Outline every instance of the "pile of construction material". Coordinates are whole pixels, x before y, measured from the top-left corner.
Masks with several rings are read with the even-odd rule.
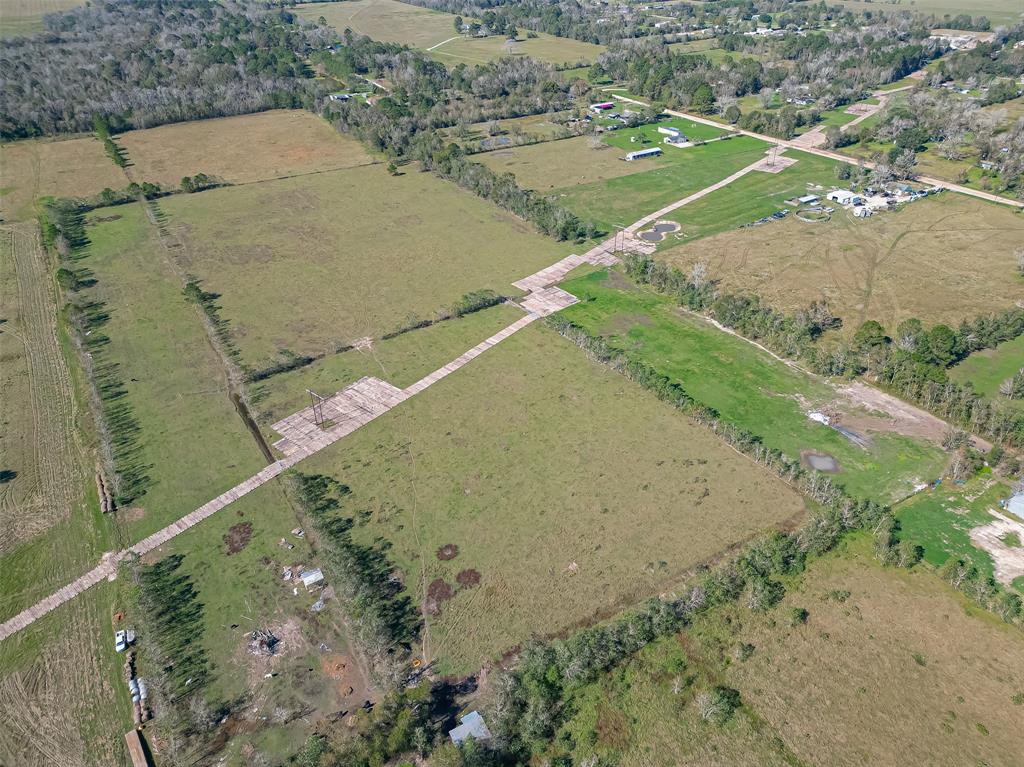
[[[152,712],[148,704],[148,686],[145,680],[136,676],[135,665],[135,650],[128,650],[124,666],[125,675],[133,706],[133,720],[136,726],[152,718]]]
[[[279,643],[279,639],[268,629],[256,629],[248,635],[247,650],[250,654],[254,655],[273,656]]]

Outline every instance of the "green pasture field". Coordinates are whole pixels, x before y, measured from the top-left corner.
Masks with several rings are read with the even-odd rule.
[[[998,394],[1000,385],[1024,367],[1024,336],[1004,343],[993,349],[988,349],[976,352],[950,370],[949,374],[952,379],[961,383],[970,382],[977,392],[989,398],[996,398],[1018,407],[1024,407],[1022,400],[1011,400]]]
[[[47,14],[65,11],[84,5],[84,0],[4,0],[0,9],[0,38],[8,38],[35,34],[44,30],[43,17]]]
[[[602,618],[664,589],[700,563],[758,531],[790,522],[803,516],[804,500],[781,482],[621,376],[589,360],[579,350],[548,329],[535,324],[515,334],[469,364],[300,466],[303,472],[330,474],[353,489],[343,507],[359,521],[358,536],[367,540],[385,539],[393,545],[389,551],[416,603],[422,605],[427,585],[442,578],[456,593],[439,604],[440,614],[428,616],[421,652],[442,673],[469,673],[534,635],[545,635]],[[479,586],[459,587],[456,574],[473,570],[480,574]],[[456,558],[439,561],[437,550],[448,543],[459,547]]]
[[[904,536],[924,548],[924,560],[937,568],[952,556],[973,564],[985,576],[992,576],[994,571],[991,555],[973,544],[969,535],[971,529],[988,524],[995,520],[990,511],[999,509],[999,501],[1012,494],[1008,483],[993,481],[991,475],[982,475],[961,486],[945,480],[939,487],[917,494],[895,508]]]
[[[375,343],[368,349],[354,349],[338,354],[331,354],[306,367],[276,375],[249,387],[261,423],[268,425],[309,405],[308,389],[328,395],[365,376],[373,376],[387,381],[400,388],[405,388],[459,356],[465,351],[523,317],[523,310],[509,305],[500,305]],[[267,441],[273,442],[281,436],[266,428]]]
[[[365,337],[377,338],[408,324],[413,316],[427,320],[468,292],[485,288],[507,295],[515,293],[510,283],[555,262],[572,252],[575,246],[540,235],[530,225],[446,181],[407,165],[399,177],[376,165],[167,198],[160,202],[172,228],[186,243],[179,254],[185,269],[201,280],[204,289],[220,294],[221,317],[229,322],[231,334],[244,362],[257,368],[275,360],[283,348],[302,354],[322,354]]]
[[[447,65],[468,64],[483,64],[506,55],[525,56],[555,64],[566,64],[580,62],[592,63],[605,48],[597,45],[540,33],[534,38],[524,38],[527,32],[521,31],[520,39],[511,43],[503,36],[471,38],[458,34],[454,28],[454,15],[401,3],[396,0],[353,0],[339,3],[316,3],[296,6],[298,16],[314,20],[322,17],[340,33],[347,28],[380,41],[399,43],[424,50]]]
[[[122,189],[128,182],[124,174],[104,153],[103,145],[92,136],[59,140],[33,139],[0,144],[0,166],[3,170],[0,185],[0,215],[6,221],[20,221],[35,218],[36,212],[34,204],[37,198],[45,196],[68,197],[82,197],[97,194],[107,187]]]
[[[838,460],[841,470],[833,479],[857,496],[891,501],[907,495],[917,483],[940,476],[946,460],[942,451],[932,444],[893,433],[872,433],[873,449],[860,448],[834,430],[807,418],[805,410],[824,407],[838,400],[838,392],[824,380],[803,373],[774,358],[744,340],[717,329],[698,318],[683,314],[673,300],[635,286],[619,273],[599,272],[563,283],[563,288],[579,298],[581,302],[562,311],[565,317],[591,331],[605,336],[635,359],[647,363],[682,386],[698,400],[716,409],[723,418],[760,436],[766,444],[797,460],[804,449],[830,454]]]
[[[1024,690],[1024,676],[1017,667],[1009,671],[1004,661],[1024,651],[1021,632],[974,608],[924,568],[907,571],[881,567],[872,557],[869,537],[864,534],[811,564],[803,575],[785,580],[788,593],[780,605],[763,614],[750,612],[740,600],[697,617],[681,634],[657,640],[625,663],[574,692],[567,707],[570,715],[555,739],[579,763],[594,756],[623,767],[673,767],[680,764],[743,766],[819,764],[823,753],[836,766],[919,764],[1012,764],[1022,745],[1014,697]],[[742,704],[728,722],[718,726],[701,720],[695,700],[700,693],[716,684],[737,690]],[[808,622],[793,626],[787,616],[795,607],[808,610]],[[745,661],[738,650],[746,644],[749,654]]]
[[[673,43],[668,46],[674,53],[700,55],[709,59],[712,64],[718,64],[727,58],[737,61],[746,58],[751,58],[757,60],[766,60],[767,56],[760,54],[743,51],[730,51],[717,47],[716,41],[708,39],[677,43]]]
[[[686,148],[666,148],[662,157],[643,159],[624,164],[650,167],[648,171],[592,183],[554,190],[553,198],[585,220],[594,221],[606,231],[613,231],[617,225],[627,226],[658,209],[710,185],[763,157],[768,144],[750,137],[742,136]]]
[[[118,364],[126,393],[125,398],[139,422],[139,460],[147,465],[152,484],[136,505],[117,512],[127,543],[154,532],[262,469],[266,462],[229,398],[222,364],[209,345],[196,308],[183,298],[181,277],[173,271],[142,206],[132,204],[94,211],[88,215],[89,254],[83,261],[98,282],[83,297],[102,302],[111,317],[101,330],[111,340],[103,349],[101,362]],[[285,490],[285,479],[279,479],[256,490],[145,558],[149,562],[175,552],[186,555],[183,572],[191,575],[204,607],[204,645],[217,671],[207,696],[231,701],[248,692],[256,708],[331,712],[363,701],[341,700],[342,685],[320,674],[307,675],[306,668],[320,641],[344,654],[337,611],[312,619],[308,609],[315,598],[301,590],[298,597],[281,577],[282,566],[312,563],[308,544],[290,535],[297,522],[297,511]],[[275,662],[273,680],[263,680],[266,665],[244,652],[245,632],[268,626],[285,639],[287,649]],[[243,536],[231,552],[229,536]],[[296,548],[288,550],[277,542],[288,539]],[[365,683],[349,681],[357,690],[365,690]],[[282,759],[288,751],[272,755]]]
[[[668,214],[665,218],[681,223],[682,231],[667,236],[659,245],[667,247],[678,245],[681,239],[688,242],[739,227],[786,208],[794,214],[797,207],[785,204],[785,200],[801,196],[813,188],[816,194],[824,195],[828,188],[836,184],[835,168],[840,164],[836,161],[795,150],[787,150],[780,156],[796,159],[796,163],[777,173],[754,171],[711,193],[706,196]],[[770,236],[777,221],[760,227],[765,236]]]
[[[1000,25],[1011,25],[1020,21],[1024,13],[1014,0],[971,0],[964,2],[957,0],[915,0],[909,4],[894,0],[883,0],[879,2],[863,0],[837,0],[837,4],[855,12],[867,12],[893,14],[904,12],[911,12],[921,14],[933,14],[941,19],[945,16],[954,16],[967,13],[973,17],[984,16],[991,20],[993,27]]]
[[[139,460],[147,469],[153,483],[136,508],[121,510],[119,518],[130,540],[137,540],[165,526],[256,472],[265,465],[261,453],[230,401],[223,366],[209,344],[196,307],[185,300],[182,281],[169,266],[168,257],[141,205],[131,204],[94,211],[87,216],[87,232],[91,242],[88,256],[80,263],[91,270],[98,284],[81,292],[84,298],[104,303],[111,319],[99,330],[111,339],[101,352],[103,362],[117,363],[126,391],[126,399],[139,421]]]
[[[699,259],[708,262],[711,276],[731,291],[753,291],[774,306],[791,312],[818,300],[826,300],[832,311],[844,321],[843,333],[851,334],[867,319],[877,320],[891,331],[904,319],[916,317],[927,325],[943,323],[956,327],[963,319],[1009,307],[1021,296],[1013,253],[1024,236],[1024,221],[1009,208],[945,191],[914,202],[895,212],[880,213],[864,221],[837,209],[828,223],[805,223],[792,217],[755,228],[734,229],[660,251],[657,257],[686,271]],[[752,172],[732,185],[677,211],[687,233],[686,217],[705,210],[704,226],[714,227],[710,211],[701,207],[709,201],[727,197],[732,188],[762,174]],[[963,253],[984,252],[985,258],[965,259]],[[799,170],[803,159],[779,176]]]

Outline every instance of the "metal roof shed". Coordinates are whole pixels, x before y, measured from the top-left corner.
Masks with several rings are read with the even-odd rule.
[[[490,739],[491,735],[481,715],[477,711],[473,711],[461,717],[462,724],[448,732],[453,743],[460,746],[464,741],[470,738],[480,741]]]

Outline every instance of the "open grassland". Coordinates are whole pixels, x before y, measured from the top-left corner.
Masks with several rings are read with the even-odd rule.
[[[818,194],[835,182],[836,161],[793,150],[787,150],[783,156],[797,161],[778,173],[752,172],[713,192],[667,215],[666,219],[680,222],[682,231],[670,235],[663,241],[667,246],[681,240],[690,241],[742,226],[783,209],[794,210],[794,206],[785,204],[785,200],[807,194],[809,189],[815,189]],[[772,239],[774,223],[762,227],[758,230],[762,239]]]
[[[516,137],[527,136],[540,141],[547,141],[567,135],[567,128],[555,121],[555,117],[569,117],[569,112],[539,114],[495,121],[502,132],[492,137],[489,133],[490,121],[478,123],[466,126],[464,131],[457,128],[442,129],[442,135],[447,139],[456,142],[463,146],[479,147],[484,150],[491,150],[507,144]]]
[[[65,11],[85,4],[84,0],[3,0],[0,4],[0,37],[5,38],[34,34],[44,30],[43,17],[47,14]]]
[[[639,162],[629,163],[622,161],[623,153],[602,142],[594,146],[589,136],[579,136],[574,138],[492,151],[472,158],[497,172],[512,172],[521,186],[543,192],[550,192],[554,189],[602,182],[622,176],[644,172],[652,167]]]
[[[135,459],[150,478],[150,487],[137,506],[117,512],[130,540],[137,540],[168,524],[264,467],[259,449],[230,402],[225,369],[208,342],[197,308],[183,297],[181,280],[170,266],[169,257],[140,205],[132,204],[95,211],[88,216],[89,254],[82,263],[93,271],[97,284],[83,292],[86,298],[102,303],[110,318],[100,329],[110,339],[100,352],[100,362],[116,364],[126,392],[125,398],[139,423]]]
[[[685,270],[698,260],[708,261],[711,275],[729,290],[752,290],[780,309],[795,309],[824,298],[844,321],[845,332],[851,333],[866,319],[876,319],[892,331],[900,320],[915,316],[927,324],[946,322],[955,326],[965,317],[1008,307],[1021,296],[1013,254],[1024,236],[1024,220],[1004,207],[948,192],[909,204],[896,213],[880,213],[866,220],[856,219],[837,209],[829,223],[808,224],[792,218],[760,227],[727,232],[659,252],[658,257]],[[731,189],[732,185],[677,211],[687,233],[687,217],[701,211],[704,203]],[[703,221],[712,228],[716,225],[712,209],[705,209]],[[741,184],[762,174],[751,174],[735,183]]]
[[[369,541],[381,537],[392,543],[391,555],[418,604],[450,586],[452,599],[438,598],[439,614],[429,616],[423,651],[442,673],[469,672],[535,634],[549,634],[610,613],[662,589],[690,569],[750,535],[802,515],[803,500],[782,483],[617,374],[591,362],[559,336],[536,324],[507,339],[457,374],[445,379],[303,465],[303,471],[330,474],[353,488],[345,502],[347,511],[362,522],[357,534]],[[442,562],[436,552],[448,543],[458,547],[458,556]],[[461,581],[478,572],[479,585],[458,586]]]
[[[111,604],[114,586],[103,583],[0,644],[0,707],[4,712],[4,726],[0,728],[0,763],[25,767],[51,767],[55,764],[70,767],[126,767],[130,764],[122,735],[131,727],[131,705],[121,666],[124,657],[114,653]]]
[[[309,405],[308,389],[328,396],[364,376],[373,376],[387,381],[400,388],[409,386],[523,316],[521,308],[506,305],[499,305],[459,318],[443,322],[389,339],[375,342],[370,347],[353,349],[337,354],[330,354],[305,367],[275,375],[250,387],[261,424],[270,424]],[[275,432],[266,432],[269,443],[280,438]]]
[[[65,140],[27,140],[0,144],[0,213],[6,221],[26,220],[35,217],[34,202],[40,196],[74,197],[95,195],[105,188],[120,188],[126,185],[124,174],[104,153],[103,145],[92,136]]]
[[[556,742],[568,744],[577,764],[596,757],[623,767],[673,767],[692,764],[707,767],[791,767],[801,763],[792,758],[792,753],[750,706],[743,707],[723,727],[706,723],[700,718],[695,700],[700,691],[721,680],[696,663],[689,653],[683,637],[671,636],[653,642],[625,663],[575,692],[572,697],[571,715],[558,732]]]
[[[573,248],[535,233],[528,224],[443,180],[409,167],[403,175],[393,178],[379,165],[175,197],[160,202],[169,219],[169,227],[185,244],[176,254],[186,270],[198,276],[206,290],[221,294],[218,302],[245,363],[260,367],[285,348],[301,354],[326,352],[364,337],[377,337],[407,324],[412,314],[427,319],[468,292],[488,287],[500,293],[511,291],[510,283],[560,259]]]
[[[1016,701],[1024,688],[1024,674],[1014,661],[1024,650],[1021,632],[973,609],[925,568],[911,572],[882,568],[870,556],[870,541],[864,535],[811,565],[804,574],[785,583],[789,592],[781,604],[765,614],[752,613],[741,604],[732,604],[698,617],[682,634],[657,640],[627,662],[574,693],[557,741],[572,753],[576,764],[593,757],[625,767],[673,767],[680,764],[735,766],[820,764],[824,754],[829,765],[980,764],[1010,767],[1024,747]],[[701,720],[695,698],[715,684],[738,690],[742,704],[728,722],[718,725]],[[808,622],[794,625],[787,618],[795,607],[809,611]],[[746,645],[749,658],[738,653]]]
[[[990,552],[974,544],[969,533],[972,529],[991,524],[995,519],[992,513],[999,510],[999,502],[1012,495],[1008,483],[996,481],[989,475],[982,475],[962,486],[948,482],[913,497],[896,508],[903,535],[924,548],[924,560],[935,566],[940,566],[951,556],[973,564],[984,576],[993,576],[995,572],[993,559]]]
[[[181,123],[128,132],[117,136],[117,143],[126,150],[132,164],[131,173],[137,179],[177,188],[183,177],[203,173],[231,183],[243,183],[340,169],[369,164],[374,161],[357,140],[340,134],[323,119],[306,110],[275,110],[257,114]]]
[[[1010,399],[999,394],[1000,384],[1014,376],[1024,365],[1024,336],[1000,345],[996,348],[983,350],[972,354],[950,371],[950,378],[963,384],[969,381],[977,392],[987,397],[999,399],[1015,407],[1024,407],[1024,401]]]
[[[676,382],[698,400],[714,408],[726,419],[760,436],[766,444],[797,460],[805,449],[826,453],[837,459],[841,471],[833,478],[855,495],[887,501],[906,495],[917,482],[939,476],[946,459],[940,449],[926,442],[893,433],[873,433],[871,450],[857,446],[835,430],[806,418],[805,410],[835,405],[839,393],[824,380],[806,374],[778,360],[744,340],[717,329],[698,318],[683,314],[671,299],[637,288],[618,273],[597,272],[562,284],[565,289],[580,298],[582,302],[563,311],[565,317],[594,333],[604,335],[635,359],[645,362]]]
[[[484,63],[508,55],[525,56],[555,64],[591,62],[605,49],[601,46],[540,33],[535,37],[509,41],[503,36],[476,38],[460,35],[454,28],[455,15],[401,3],[396,0],[355,0],[347,2],[300,5],[296,9],[300,16],[312,19],[323,18],[339,32],[349,29],[380,41],[398,43],[425,50],[444,63],[453,66],[462,63],[471,65]]]
[[[837,0],[837,4],[855,12],[867,12],[895,14],[904,11],[908,11],[923,14],[933,14],[939,17],[966,14],[976,17],[985,16],[991,21],[993,27],[1000,25],[1011,25],[1020,21],[1024,14],[1016,0],[970,0],[966,3],[959,0],[914,0],[908,4],[898,0]]]
[[[1013,765],[1024,748],[1024,737],[1019,726],[1020,710],[1013,697],[1024,691],[1024,675],[1013,659],[1024,653],[1024,641],[1019,631],[970,606],[925,568],[909,572],[879,567],[871,558],[867,536],[851,542],[846,551],[813,564],[805,575],[789,586],[790,593],[775,611],[757,617],[739,606],[713,615],[694,630],[697,655],[724,666],[723,677],[801,759],[812,764],[824,752],[832,765],[974,764]],[[784,616],[794,607],[809,610],[808,623],[791,628]],[[737,643],[752,643],[755,652],[745,663],[730,660]]]
[[[644,159],[622,164],[649,166],[649,171],[555,190],[553,194],[557,201],[584,219],[594,221],[608,232],[620,225],[627,226],[656,210],[702,189],[763,158],[766,144],[758,139],[743,136],[685,148],[667,148],[662,158]]]

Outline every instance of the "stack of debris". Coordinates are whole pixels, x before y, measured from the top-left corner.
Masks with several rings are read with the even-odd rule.
[[[247,650],[250,654],[270,656],[274,655],[276,647],[280,640],[268,629],[258,629],[249,634],[247,645]]]
[[[131,697],[133,708],[133,722],[138,726],[152,718],[152,712],[148,704],[148,686],[144,679],[135,676],[135,650],[128,650],[126,657],[124,667],[125,676]]]

